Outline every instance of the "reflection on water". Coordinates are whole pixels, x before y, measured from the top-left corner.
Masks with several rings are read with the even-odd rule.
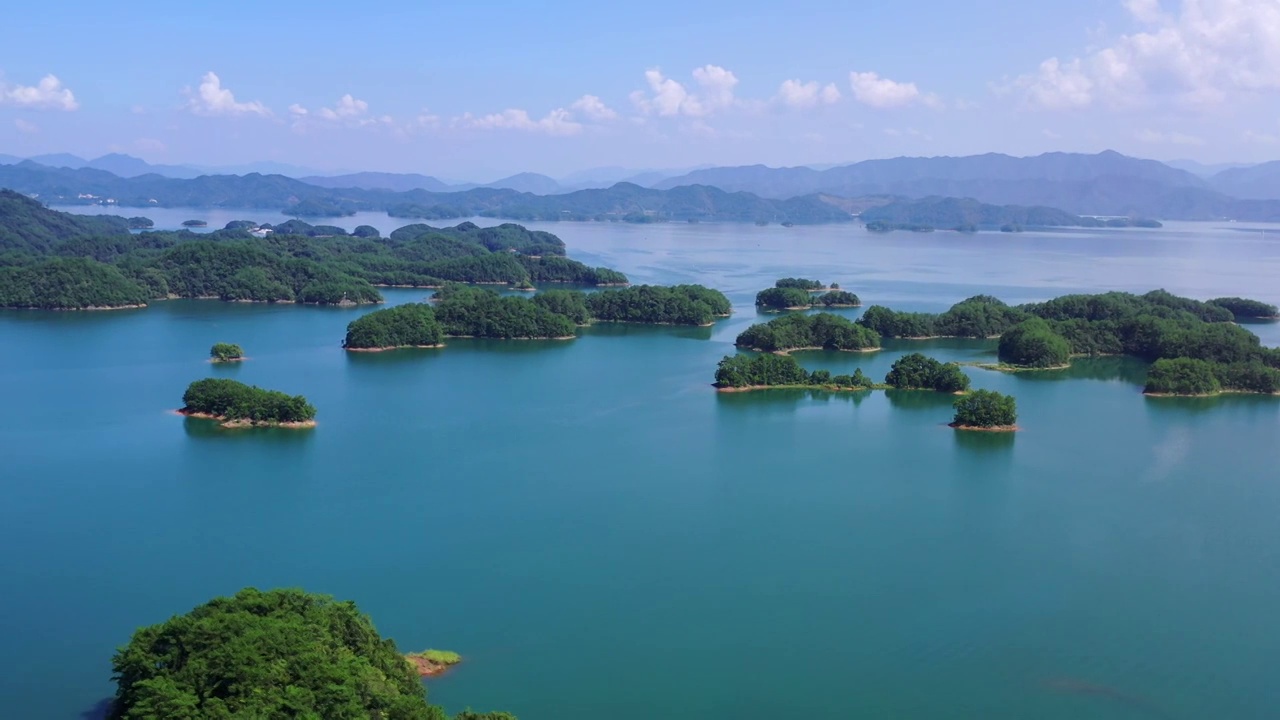
[[[256,445],[269,445],[273,447],[305,446],[311,442],[315,434],[315,428],[290,428],[258,427],[224,428],[218,421],[202,418],[182,417],[183,427],[188,438],[200,441],[243,441]]]
[[[860,405],[874,392],[869,390],[854,392],[839,392],[820,389],[793,389],[787,388],[745,392],[716,392],[717,407],[737,412],[755,410],[770,412],[780,409],[792,410],[802,404],[811,403],[833,404],[846,403],[856,406]]]
[[[1020,381],[1035,382],[1073,380],[1078,379],[1108,381],[1119,381],[1140,387],[1145,386],[1148,364],[1136,358],[1116,356],[1072,358],[1070,367],[1059,370],[1044,370],[1021,372],[1012,374]]]
[[[1018,432],[990,432],[953,430],[956,447],[966,452],[981,455],[1003,455],[1012,450]]]
[[[927,390],[886,390],[885,394],[891,406],[898,410],[915,411],[927,411],[940,413],[941,422],[949,422],[953,416],[954,401],[959,397],[951,394]]]
[[[665,325],[645,325],[630,323],[621,323],[599,322],[579,330],[580,337],[614,338],[631,337],[671,337],[696,340],[709,340],[717,327],[713,326],[706,327]]]

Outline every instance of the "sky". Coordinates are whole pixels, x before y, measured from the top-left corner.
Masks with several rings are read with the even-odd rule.
[[[897,0],[891,3],[814,0],[609,3],[562,0],[553,3],[396,1],[353,3],[250,2],[188,3],[136,1],[111,5],[65,0],[55,13],[34,2],[8,8],[0,37],[0,153],[22,156],[65,151],[89,158],[120,151],[157,163],[217,166],[268,160],[316,168],[422,173],[453,180],[485,181],[528,170],[558,177],[601,166],[652,169],[720,165],[836,164],[883,157],[1112,150],[1164,160],[1187,158],[1210,164],[1280,159],[1280,0],[968,0]]]

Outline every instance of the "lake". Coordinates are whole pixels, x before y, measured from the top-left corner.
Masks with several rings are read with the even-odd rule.
[[[350,355],[339,348],[347,322],[371,310],[169,300],[141,310],[94,313],[0,312],[3,476],[0,493],[0,576],[7,580],[0,613],[0,718],[87,718],[111,694],[110,655],[135,630],[244,587],[298,586],[356,601],[403,650],[456,649],[465,663],[427,685],[430,699],[451,709],[508,709],[524,720],[767,718],[1274,718],[1280,705],[1275,663],[1280,574],[1280,398],[1150,399],[1140,395],[1146,365],[1122,357],[1077,361],[1070,371],[1008,375],[968,367],[974,385],[1016,395],[1023,431],[1011,436],[951,431],[951,397],[922,393],[715,393],[708,383],[737,333],[758,320],[753,294],[784,275],[835,281],[872,304],[935,312],[979,292],[1017,303],[1082,291],[1163,289],[1198,298],[1237,294],[1280,303],[1280,226],[1172,223],[1162,229],[1009,234],[870,234],[854,226],[529,224],[562,236],[572,258],[625,271],[634,282],[707,284],[729,294],[736,314],[708,329],[596,325],[571,342],[450,341],[445,349]],[[317,429],[229,431],[171,414],[189,381],[213,375],[306,395],[319,409]],[[989,360],[991,341],[890,342],[880,354],[799,353],[804,366],[883,377],[895,358],[917,349],[944,360]],[[266,211],[124,210],[175,228],[183,219],[283,221]],[[249,361],[215,368],[205,358],[214,341],[242,343]],[[391,230],[408,222],[371,214],[317,222]],[[1280,324],[1249,325],[1268,345],[1280,345]],[[420,300],[428,291],[388,290],[389,304]]]

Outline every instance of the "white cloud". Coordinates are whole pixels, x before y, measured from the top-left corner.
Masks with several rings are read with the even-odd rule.
[[[1135,133],[1135,138],[1144,143],[1189,146],[1198,146],[1204,144],[1204,140],[1197,137],[1177,132],[1156,131],[1151,129],[1144,129]]]
[[[850,72],[850,85],[855,99],[864,104],[878,109],[896,108],[918,103],[933,107],[941,107],[941,102],[935,95],[922,93],[913,82],[898,82],[880,76],[874,72],[855,72]]]
[[[33,123],[23,119],[19,118],[14,120],[14,125],[19,132],[26,134],[34,134],[39,132],[40,128]]]
[[[329,120],[347,119],[361,117],[367,114],[369,106],[366,101],[356,99],[350,94],[345,94],[333,108],[322,108],[318,114],[323,118]]]
[[[1025,91],[1028,104],[1051,109],[1082,107],[1098,101],[1117,106],[1133,105],[1167,98],[1183,104],[1206,105],[1222,103],[1235,94],[1280,90],[1280,3],[1270,0],[1182,0],[1175,11],[1166,12],[1160,0],[1125,0],[1124,5],[1141,31],[1121,35],[1080,57],[1065,62],[1053,57],[1045,61],[1037,72],[1018,77],[1011,86]]]
[[[646,81],[650,89],[649,94],[638,90],[631,93],[630,99],[641,113],[669,117],[674,116],[705,117],[735,104],[734,89],[739,81],[731,71],[715,65],[707,65],[694,70],[692,74],[701,91],[692,92],[678,81],[664,76],[659,68],[651,69],[645,72]]]
[[[1063,138],[1062,134],[1047,128],[1042,130],[1042,135],[1046,138],[1052,140],[1059,140]]]
[[[308,109],[297,103],[292,103],[288,109],[290,114],[296,117],[306,117],[309,113]]]
[[[47,74],[35,86],[9,85],[0,80],[0,104],[7,104],[30,109],[51,109],[69,111],[77,110],[79,105],[70,89],[65,87],[55,75]]]
[[[1242,135],[1242,139],[1247,143],[1267,145],[1273,145],[1280,141],[1280,139],[1275,135],[1267,133],[1261,133],[1250,130],[1246,130]]]
[[[841,93],[833,82],[823,86],[816,81],[804,82],[800,80],[787,79],[780,86],[774,101],[793,108],[804,109],[833,104],[841,100]]]
[[[200,115],[225,115],[230,116],[253,115],[268,117],[272,115],[271,111],[259,101],[240,102],[236,100],[233,93],[228,89],[223,87],[220,79],[213,71],[205,73],[196,92],[190,99],[187,106],[193,113]]]
[[[573,135],[582,131],[583,127],[580,123],[574,121],[570,112],[562,108],[557,108],[538,120],[532,119],[527,111],[520,109],[509,109],[502,112],[477,117],[468,113],[455,120],[455,123],[467,128],[484,129],[507,129],[541,133],[557,136]]]
[[[585,95],[570,105],[570,109],[580,113],[589,120],[599,122],[615,120],[618,116],[617,112],[607,106],[599,97],[592,95]]]

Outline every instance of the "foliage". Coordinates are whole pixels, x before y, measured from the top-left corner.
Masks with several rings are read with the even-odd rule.
[[[1012,397],[993,391],[980,389],[969,393],[954,402],[955,414],[952,425],[958,427],[994,428],[1015,426],[1017,419],[1016,400]]]
[[[1022,367],[1045,368],[1066,365],[1070,357],[1070,343],[1063,337],[1052,330],[1046,321],[1037,317],[1033,317],[1013,327],[1001,336],[998,351],[1001,362]]]
[[[795,288],[805,290],[820,290],[825,288],[824,284],[816,280],[801,278],[783,278],[776,281],[775,288]]]
[[[420,657],[433,664],[449,666],[460,663],[462,658],[458,653],[451,651],[428,649],[420,652],[408,653],[407,657]]]
[[[211,358],[218,361],[225,361],[238,360],[244,357],[244,352],[241,346],[237,344],[221,343],[217,343],[212,346],[210,353]]]
[[[267,390],[228,379],[208,378],[191,383],[183,396],[183,412],[207,414],[228,420],[245,420],[263,423],[286,423],[310,421],[315,418],[316,410],[302,395],[293,396],[277,391]]]
[[[95,307],[120,307],[146,304],[151,295],[144,286],[125,276],[119,268],[85,258],[55,258],[27,266],[0,267],[0,307],[48,309],[75,309]]]
[[[880,305],[874,305],[867,308],[857,322],[861,325],[875,331],[883,337],[898,338],[923,338],[935,336],[934,320],[935,316],[927,313],[899,312]]]
[[[46,253],[61,240],[101,236],[127,236],[130,227],[129,220],[115,216],[98,216],[76,215],[48,210],[39,202],[12,190],[0,189],[0,252],[14,250],[36,254]]]
[[[520,297],[502,297],[492,290],[464,286],[449,294],[437,304],[435,315],[446,335],[506,339],[567,338],[575,335],[575,323],[565,316],[557,314],[528,298]]]
[[[351,234],[354,237],[370,239],[375,239],[380,237],[380,233],[378,229],[369,225],[360,225],[355,228]]]
[[[860,298],[855,294],[847,291],[837,290],[833,290],[817,297],[814,304],[826,307],[857,307],[861,305]]]
[[[871,230],[872,224],[898,229],[924,225],[972,231],[984,226],[1051,227],[1069,226],[1086,227],[1127,227],[1133,225],[1144,227],[1161,227],[1158,222],[1150,220],[1131,220],[1127,218],[1117,218],[1114,223],[1087,216],[1080,216],[1051,207],[985,204],[970,198],[932,196],[923,199],[899,200],[864,211],[861,216]]]
[[[218,597],[186,614],[136,631],[128,644],[118,650],[112,662],[117,689],[111,717],[116,720],[285,717],[348,720],[379,718],[386,720],[444,720],[443,711],[428,705],[420,681],[390,640],[380,637],[370,620],[351,603],[292,589],[266,591],[248,588],[231,597]]]
[[[755,303],[757,307],[773,310],[794,309],[802,309],[809,308],[813,303],[813,299],[808,290],[792,287],[776,287],[763,290],[757,294]]]
[[[874,385],[858,368],[853,375],[838,375],[833,377],[828,371],[807,372],[792,356],[771,354],[725,356],[718,365],[715,377],[717,388],[739,388],[765,386],[833,386],[841,388],[870,388]]]
[[[942,392],[962,392],[969,389],[970,380],[956,364],[945,364],[919,353],[913,353],[904,356],[895,361],[885,379],[886,384],[897,389],[927,389]]]
[[[993,296],[979,295],[963,300],[935,318],[934,323],[934,331],[936,335],[951,337],[984,338],[999,336],[1014,325],[1026,318],[1025,311],[1011,307]]]
[[[731,303],[721,292],[698,285],[656,286],[641,285],[613,290],[606,290],[590,294],[586,298],[586,303],[592,317],[600,321],[687,325],[709,325],[718,317],[727,316],[731,310]]]
[[[1236,297],[1213,298],[1208,303],[1225,309],[1232,313],[1235,318],[1275,318],[1280,316],[1280,310],[1274,305],[1255,300]]]
[[[1186,395],[1211,395],[1221,391],[1221,385],[1214,372],[1214,364],[1206,361],[1188,358],[1158,359],[1149,369],[1144,392],[1151,393]]]
[[[819,348],[831,350],[862,350],[878,348],[880,343],[879,335],[872,329],[856,324],[841,316],[829,313],[818,313],[813,315],[794,314],[778,318],[767,323],[753,325],[738,336],[734,343],[739,347],[769,352],[785,351],[803,348]]]
[[[343,346],[349,349],[367,349],[418,346],[435,346],[441,344],[443,339],[443,330],[436,318],[434,310],[427,304],[409,303],[403,305],[377,310],[362,316],[348,324]]]
[[[586,294],[577,291],[563,290],[550,290],[537,293],[530,299],[533,303],[553,313],[564,316],[576,325],[587,325],[591,320],[591,314],[587,304]]]
[[[149,229],[154,227],[154,222],[149,218],[138,216],[127,218],[126,222],[129,229]]]

